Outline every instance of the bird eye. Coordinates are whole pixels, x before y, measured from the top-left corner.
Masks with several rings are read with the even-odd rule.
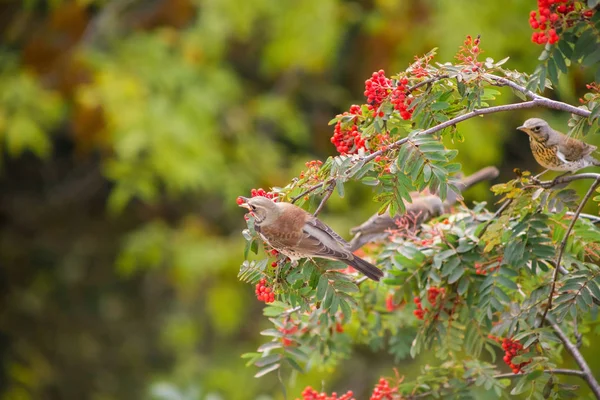
[[[532,129],[534,132],[539,132],[541,128],[540,126],[537,126]]]

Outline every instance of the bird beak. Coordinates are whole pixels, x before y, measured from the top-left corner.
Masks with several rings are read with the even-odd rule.
[[[240,195],[237,199],[242,201],[240,204],[238,201],[238,205],[241,207],[245,208],[249,210],[251,210],[251,208],[248,203],[248,198],[241,196]]]
[[[520,126],[515,129],[523,131],[525,132],[526,130],[525,131],[526,127],[524,126]]]

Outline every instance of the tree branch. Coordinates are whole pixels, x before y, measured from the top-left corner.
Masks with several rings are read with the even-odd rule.
[[[320,212],[329,198],[332,194],[336,186],[335,181],[331,181],[329,184],[328,188],[325,190],[325,194],[319,205],[313,214],[313,216],[317,217],[317,216]]]
[[[560,375],[577,376],[585,379],[585,373],[579,370],[563,369],[550,369],[548,370],[544,370],[544,373]],[[499,374],[494,376],[495,379],[509,379],[521,377],[524,375],[520,373],[514,374],[516,373],[507,373],[505,374]]]
[[[591,111],[582,108],[576,107],[566,103],[550,99],[543,96],[539,95],[524,87],[506,78],[497,76],[492,74],[487,74],[484,76],[496,82],[496,86],[508,86],[522,93],[529,98],[535,101],[540,106],[548,108],[572,113],[584,117],[588,117],[591,115]]]
[[[541,181],[537,184],[542,187],[547,189],[555,186],[571,182],[577,180],[592,179],[596,180],[600,178],[600,174],[596,173],[581,173],[581,174],[562,176],[564,177],[559,177],[553,180],[545,181]]]
[[[600,184],[600,175],[596,174],[597,176],[595,182],[590,187],[576,210],[560,244],[559,251],[555,263],[555,268],[552,279],[551,287],[548,299],[548,303],[546,309],[545,309],[541,319],[541,324],[545,320],[548,313],[552,306],[552,302],[561,264],[561,262],[568,239],[583,208],[596,189]]]
[[[569,339],[557,323],[548,318],[546,318],[547,323],[549,324],[563,343],[568,352],[569,352],[581,369],[583,380],[584,378],[596,398],[600,400],[600,385],[595,377],[580,351]]]
[[[514,103],[489,107],[481,109],[476,109],[453,118],[440,124],[416,133],[410,137],[406,137],[398,140],[389,145],[385,148],[374,152],[358,160],[366,163],[387,152],[401,146],[413,137],[426,135],[430,135],[469,119],[479,116],[500,112],[542,107],[565,111],[585,117],[589,117],[591,112],[582,108],[579,108],[563,102],[553,100],[537,94],[526,88],[508,79],[491,74],[487,74],[483,76],[490,80],[492,85],[499,86],[508,86],[522,93],[532,100],[519,103]],[[318,189],[335,181],[335,176],[312,186],[297,196],[291,199],[292,204],[306,195]],[[577,179],[588,179],[583,177],[586,173],[577,175],[556,180],[555,184],[568,182]],[[425,84],[447,78],[445,74],[420,83]],[[415,91],[419,84],[409,89]],[[573,178],[576,176],[581,176],[578,178]]]

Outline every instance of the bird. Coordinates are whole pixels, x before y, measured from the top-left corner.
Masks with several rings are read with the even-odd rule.
[[[295,263],[302,258],[324,258],[343,262],[359,271],[372,280],[378,281],[385,275],[380,269],[352,253],[347,242],[331,228],[303,209],[293,204],[285,202],[276,202],[268,198],[260,196],[249,198],[240,196],[238,201],[240,207],[247,208],[254,217],[254,228],[263,241],[284,255],[288,257]]]
[[[530,142],[530,147],[535,160],[546,170],[536,176],[536,178],[542,175],[549,170],[571,173],[590,166],[600,166],[600,161],[591,155],[597,148],[580,140],[573,138],[553,129],[545,120],[538,118],[530,118],[517,128],[518,129],[528,134]]]
[[[494,179],[500,174],[496,167],[488,166],[456,182],[455,185],[459,190],[459,194],[449,190],[446,200],[442,201],[440,197],[432,194],[424,195],[418,192],[410,192],[412,203],[405,203],[406,210],[404,214],[391,217],[388,213],[380,214],[375,214],[362,224],[351,229],[351,234],[355,235],[349,243],[352,251],[359,249],[367,243],[385,240],[389,235],[389,229],[398,229],[397,222],[403,217],[408,224],[408,229],[415,231],[421,224],[450,210],[450,208],[460,197],[460,193],[481,181]]]

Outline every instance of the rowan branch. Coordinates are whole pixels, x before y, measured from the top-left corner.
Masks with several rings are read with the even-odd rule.
[[[548,318],[544,319],[552,328],[556,334],[563,343],[566,349],[571,355],[581,369],[582,377],[588,384],[596,399],[600,400],[600,385],[594,375],[578,348],[572,343],[557,323]]]
[[[483,77],[488,79],[493,86],[508,86],[522,93],[530,99],[529,101],[489,107],[480,109],[476,109],[461,115],[459,115],[435,126],[415,133],[410,136],[398,140],[389,145],[384,149],[378,150],[357,160],[357,162],[361,162],[366,163],[384,154],[401,146],[414,137],[421,136],[430,135],[469,119],[479,116],[501,112],[542,107],[568,112],[585,117],[589,117],[591,112],[585,109],[576,107],[566,103],[550,99],[537,94],[526,88],[508,79],[491,74],[485,74]],[[333,183],[335,185],[336,177],[330,177],[324,181],[310,187],[300,194],[290,200],[294,203],[304,196],[324,186]],[[582,177],[587,174],[578,174],[580,175],[568,176],[556,180],[554,184],[569,182],[576,179],[589,179]],[[441,75],[422,82],[422,85],[448,78],[448,75]],[[414,90],[420,85],[418,84],[409,89]]]
[[[583,208],[596,189],[600,184],[600,174],[596,174],[597,176],[595,182],[590,187],[577,208],[560,244],[559,251],[555,263],[555,269],[553,274],[551,286],[547,305],[541,319],[542,324],[552,306],[552,302],[560,269],[562,258],[570,235]]]
[[[544,371],[544,373],[556,375],[560,375],[577,376],[585,379],[585,374],[582,370],[560,369],[549,369]],[[509,379],[521,377],[524,375],[521,373],[507,373],[505,374],[499,374],[494,376],[495,379]]]
[[[596,180],[600,178],[600,174],[596,173],[581,173],[581,174],[562,176],[564,177],[559,177],[553,180],[545,181],[540,181],[537,183],[539,186],[547,189],[548,188],[578,180],[592,179]]]
[[[313,216],[317,217],[317,216],[323,208],[325,204],[328,200],[329,198],[332,194],[335,188],[335,181],[332,181],[329,185],[325,192],[324,196],[316,210],[314,211]]]
[[[552,109],[564,111],[584,117],[588,117],[591,115],[591,111],[582,108],[576,107],[566,103],[550,99],[543,96],[539,95],[524,87],[506,78],[497,76],[492,74],[487,74],[484,76],[496,82],[496,86],[508,86],[522,93],[529,98],[537,102],[539,106]]]

